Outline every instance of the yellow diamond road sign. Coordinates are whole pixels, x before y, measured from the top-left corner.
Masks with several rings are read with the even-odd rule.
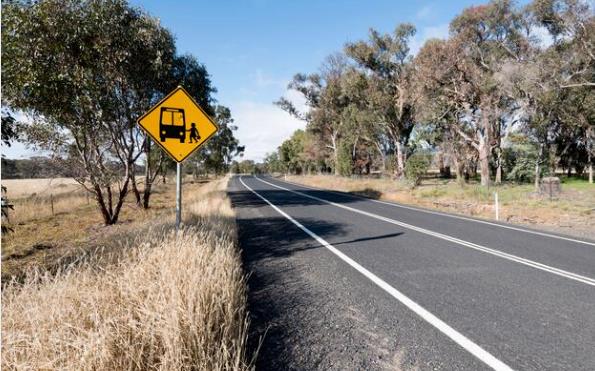
[[[181,162],[199,148],[218,131],[218,127],[208,115],[202,110],[185,89],[178,87],[159,102],[140,118],[136,121],[153,139],[157,143],[177,162]]]

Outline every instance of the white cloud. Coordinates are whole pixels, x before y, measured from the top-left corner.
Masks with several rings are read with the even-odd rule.
[[[306,104],[306,100],[303,95],[299,92],[295,90],[288,90],[284,95],[285,98],[291,102],[292,102],[295,107],[298,111],[302,113],[306,113],[308,110],[308,108]]]
[[[412,40],[410,46],[410,54],[415,55],[421,48],[426,41],[433,38],[444,39],[448,38],[449,32],[449,27],[448,23],[425,27],[420,30]]]
[[[38,150],[33,149],[20,142],[13,141],[10,147],[6,146],[7,145],[2,144],[1,152],[4,157],[11,159],[19,159],[28,158],[32,156],[41,156],[48,155],[48,153],[44,151]]]
[[[246,145],[244,159],[248,159],[258,161],[262,161],[266,154],[275,151],[280,144],[286,139],[289,138],[294,131],[305,127],[305,122],[294,118],[271,103],[260,103],[252,101],[244,101],[234,105],[232,113],[238,128],[236,136],[239,140],[241,145]],[[300,109],[304,108],[303,98],[301,102],[297,95],[289,92],[284,96],[294,102],[296,106]]]
[[[422,20],[430,18],[433,12],[433,5],[431,4],[427,4],[418,10],[416,14],[416,18]]]
[[[287,84],[287,80],[277,79],[264,73],[262,70],[258,69],[255,74],[251,74],[251,78],[253,79],[255,83],[258,88],[277,87],[285,88]]]

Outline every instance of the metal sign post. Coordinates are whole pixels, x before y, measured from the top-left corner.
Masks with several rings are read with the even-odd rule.
[[[180,226],[181,220],[182,197],[182,164],[178,162],[176,169],[177,170],[176,177],[176,217],[175,224],[176,232],[178,231]]]

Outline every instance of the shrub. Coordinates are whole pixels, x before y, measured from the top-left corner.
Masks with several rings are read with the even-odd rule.
[[[353,171],[353,164],[350,145],[343,140],[339,148],[338,159],[338,165],[337,163],[339,174],[342,176],[348,176],[352,175]]]
[[[424,153],[415,153],[407,159],[405,166],[405,176],[413,188],[420,185],[423,177],[427,172],[431,163],[431,155]]]

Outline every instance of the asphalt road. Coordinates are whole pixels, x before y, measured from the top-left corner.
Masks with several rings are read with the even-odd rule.
[[[245,264],[251,275],[249,281],[254,344],[262,340],[257,365],[259,369],[410,369],[476,370],[487,369],[552,370],[595,370],[595,242],[535,231],[505,224],[487,223],[292,184],[268,177],[235,176],[230,183],[229,194],[236,209]]]

